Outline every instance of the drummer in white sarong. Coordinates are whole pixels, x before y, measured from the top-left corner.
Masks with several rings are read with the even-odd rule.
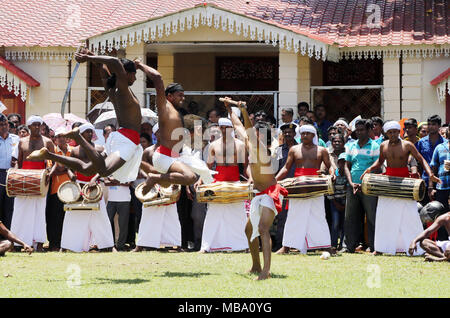
[[[398,252],[407,252],[411,241],[424,230],[417,210],[417,203],[412,199],[398,198],[383,196],[379,196],[376,214],[375,230],[374,255],[382,253],[395,254]],[[407,166],[409,157],[411,154],[424,169],[430,177],[430,182],[442,182],[433,173],[430,167],[426,161],[411,142],[403,140],[399,137],[401,127],[399,123],[394,121],[387,121],[383,127],[384,132],[388,140],[384,141],[380,146],[380,155],[376,162],[361,175],[361,181],[365,174],[380,168],[383,163],[387,160],[386,175],[400,177],[411,177]],[[419,247],[413,255],[418,255],[423,254],[423,250]]]
[[[233,251],[244,250],[248,248],[248,242],[245,233],[245,228],[247,220],[245,209],[245,201],[224,204],[222,203],[208,203],[208,207],[203,229],[202,237],[201,252],[226,251]],[[216,171],[219,173],[214,176],[215,181],[240,182],[240,177],[239,164],[242,163],[243,168],[242,170],[245,175],[248,164],[248,155],[243,142],[234,137],[233,126],[231,120],[224,118],[220,118],[218,123],[222,134],[222,137],[212,142],[209,148],[208,162],[207,163],[210,170],[216,163]]]
[[[309,250],[316,249],[327,249],[332,253],[336,253],[331,250],[331,241],[329,228],[326,220],[324,200],[323,196],[304,199],[289,199],[289,208],[284,230],[282,247],[276,254],[283,254],[288,252],[290,247],[298,249],[301,253],[305,253]],[[302,143],[294,146],[289,150],[288,157],[285,165],[279,172],[276,177],[277,180],[282,180],[290,169],[294,163],[296,166],[295,177],[317,175],[323,161],[334,181],[334,169],[331,163],[328,151],[325,148],[318,146],[318,139],[316,129],[310,125],[302,125],[300,131]]]

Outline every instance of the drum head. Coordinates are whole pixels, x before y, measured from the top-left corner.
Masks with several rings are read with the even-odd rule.
[[[93,188],[89,189],[87,184],[86,183],[83,187],[82,191],[83,193],[83,198],[88,202],[99,202],[102,196],[102,191],[101,187],[97,184]]]
[[[141,183],[135,188],[135,195],[138,200],[143,203],[154,199],[157,197],[158,193],[157,189],[154,187],[144,196],[142,192],[143,187],[145,186],[145,182]]]
[[[172,185],[166,188],[166,187],[159,186],[159,190],[162,196],[169,197],[173,196],[171,195],[176,195],[179,191],[180,193],[181,187],[178,185]]]
[[[64,203],[73,203],[79,200],[81,195],[81,189],[78,183],[76,183],[71,181],[67,181],[63,183],[62,183],[58,189],[57,194],[58,198]]]

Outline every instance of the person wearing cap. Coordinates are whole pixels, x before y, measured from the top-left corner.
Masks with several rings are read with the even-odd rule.
[[[57,193],[60,185],[65,182],[70,180],[68,173],[68,169],[64,166],[55,162],[53,163],[48,177],[51,179],[51,187],[46,209],[47,231],[47,235],[49,243],[49,251],[59,251],[61,247],[61,237],[65,213],[64,208],[64,203],[60,201]],[[56,129],[55,136],[55,153],[59,155],[69,156],[73,148],[67,144],[67,140],[63,135],[66,131],[63,127]]]
[[[14,209],[11,224],[11,231],[21,238],[27,244],[31,246],[36,247],[36,251],[40,252],[43,251],[43,244],[47,241],[46,226],[46,221],[45,214],[47,197],[45,196],[30,196],[16,197],[14,201]],[[35,150],[45,147],[51,152],[54,153],[54,145],[50,139],[41,135],[41,126],[43,122],[42,118],[38,116],[32,115],[27,120],[27,125],[30,130],[30,136],[20,139],[18,146],[18,156],[17,167],[20,169],[31,169],[42,170],[47,168],[45,160],[27,160],[26,157]],[[44,181],[48,184],[49,178]]]
[[[450,212],[446,213],[441,215],[436,218],[431,226],[426,229],[413,239],[409,247],[408,252],[410,255],[414,255],[418,249],[417,244],[418,242],[421,248],[425,251],[425,261],[450,261],[450,235],[444,240],[433,241],[427,238],[433,233],[443,228],[450,234]]]
[[[290,251],[285,247],[298,249],[300,252],[305,254],[307,250],[320,249],[329,249],[332,253],[331,246],[330,231],[326,219],[324,198],[320,196],[318,197],[303,199],[289,199],[289,208],[284,230],[283,239],[283,248],[276,253],[281,254]],[[288,158],[285,165],[278,173],[276,177],[277,181],[282,180],[286,175],[292,166],[296,166],[295,177],[306,176],[318,176],[322,161],[325,165],[334,181],[335,176],[334,172],[334,168],[330,160],[329,154],[326,148],[318,146],[318,139],[317,132],[314,126],[310,125],[302,125],[299,130],[301,135],[302,143],[292,147],[289,151]]]
[[[79,63],[91,62],[100,64],[100,71],[105,90],[116,111],[120,128],[109,136],[106,149],[108,156],[104,157],[99,154],[93,145],[82,138],[79,129],[75,129],[64,135],[83,147],[89,158],[89,162],[84,162],[76,158],[66,157],[48,153],[47,149],[43,148],[31,154],[28,158],[43,159],[48,159],[59,162],[78,172],[88,175],[98,173],[103,177],[111,176],[123,183],[134,181],[138,173],[143,150],[140,144],[140,135],[142,116],[139,101],[129,88],[136,80],[136,71],[139,61],[134,62],[127,59],[121,59],[110,56],[97,56],[85,48],[75,54],[75,60]]]
[[[111,251],[114,245],[113,234],[106,207],[104,195],[99,202],[100,208],[98,211],[74,210],[66,211],[64,219],[61,240],[61,250],[70,250],[74,252],[88,252],[91,245],[96,245],[101,251]],[[90,146],[96,150],[100,156],[105,156],[103,147],[99,145],[95,145],[92,140],[95,128],[91,123],[85,123],[79,127],[80,134],[84,140],[90,144]],[[69,168],[68,173],[70,179],[79,183],[81,188],[86,184],[94,186],[100,176],[98,173],[91,175],[85,175],[78,171],[73,172]],[[79,146],[73,148],[69,156],[75,158],[83,162],[89,161],[88,153],[85,151],[85,147]],[[67,136],[63,133],[62,136]]]
[[[176,203],[165,205],[157,205],[145,207],[139,201],[138,207],[141,211],[140,219],[137,221],[138,229],[138,237],[135,248],[131,252],[140,252],[147,248],[158,249],[162,245],[181,246],[181,226]],[[153,133],[157,138],[157,143],[144,150],[142,161],[142,165],[146,167],[146,171],[153,171],[157,172],[153,165],[153,156],[160,143],[160,135],[158,122],[157,124],[153,126]],[[145,177],[146,173],[142,168],[140,174]],[[145,178],[144,178],[138,183],[145,182]]]
[[[5,186],[7,175],[7,170],[16,165],[17,158],[13,157],[17,155],[17,149],[19,142],[19,137],[13,134],[9,133],[9,126],[7,118],[4,114],[0,113],[0,219],[9,230],[13,214],[14,198],[7,195]]]
[[[382,253],[395,254],[398,252],[407,252],[409,246],[409,242],[420,233],[423,229],[417,210],[417,205],[416,200],[384,196],[379,196],[376,213],[374,247],[374,254]],[[434,175],[430,167],[411,142],[403,140],[399,136],[401,128],[400,124],[396,121],[386,121],[383,127],[383,130],[388,139],[380,145],[379,158],[361,175],[360,180],[363,180],[365,174],[370,173],[375,170],[379,170],[382,164],[386,161],[387,163],[385,175],[396,177],[409,178],[410,172],[407,166],[409,156],[412,155],[423,167],[430,177],[431,181],[441,183],[441,180]],[[416,255],[424,252],[421,250],[417,250]]]
[[[245,201],[226,204],[216,203],[208,203],[201,239],[201,248],[200,252],[233,251],[244,250],[248,248],[248,244],[245,232],[245,228],[247,219],[245,211]],[[221,137],[210,144],[207,161],[208,167],[218,172],[214,177],[216,182],[240,182],[242,174],[247,179],[248,156],[244,142],[234,137],[233,125],[230,119],[221,117],[218,121]]]

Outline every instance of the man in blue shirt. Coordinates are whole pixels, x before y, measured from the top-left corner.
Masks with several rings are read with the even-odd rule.
[[[6,227],[6,228],[10,229],[13,211],[14,198],[8,197],[6,193],[6,187],[2,185],[6,184],[7,170],[13,166],[16,159],[13,156],[14,148],[18,146],[19,141],[19,137],[15,135],[9,133],[9,123],[5,115],[0,113],[0,185],[0,219]]]
[[[321,137],[326,143],[328,140],[328,128],[334,124],[332,123],[326,119],[327,113],[326,115],[326,110],[325,106],[320,104],[315,107],[315,113],[317,120],[317,126],[320,131]]]
[[[369,120],[359,119],[355,125],[356,141],[347,144],[346,149],[346,161],[345,172],[349,185],[346,196],[345,219],[345,235],[346,251],[353,253],[360,242],[359,241],[363,232],[364,222],[364,215],[367,219],[368,233],[368,244],[372,252],[374,251],[375,220],[378,197],[365,195],[361,190],[361,182],[360,178],[364,171],[372,165],[379,158],[379,145],[373,140],[369,138],[369,132],[371,128],[371,124]]]
[[[444,143],[446,140],[439,134],[439,130],[441,126],[441,120],[440,116],[436,115],[432,115],[427,120],[429,135],[421,139],[417,142],[416,147],[420,154],[424,157],[428,164],[431,163],[434,151],[438,145]],[[422,178],[428,188],[428,192],[421,204],[425,204],[433,200],[432,193],[431,193],[434,187],[433,185],[429,186],[429,178],[425,171],[423,171]]]

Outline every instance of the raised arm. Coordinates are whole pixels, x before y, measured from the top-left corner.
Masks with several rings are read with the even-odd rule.
[[[155,87],[156,93],[157,93],[156,97],[156,101],[158,112],[164,111],[167,104],[167,100],[166,100],[164,83],[161,75],[158,71],[143,63],[138,59],[134,60],[136,68],[142,71],[145,75],[151,79]]]
[[[225,98],[224,104],[231,119],[232,123],[237,135],[243,140],[247,140],[248,138],[247,134],[243,125],[240,120],[237,116],[232,110],[230,105],[226,100],[230,98],[226,97]]]

